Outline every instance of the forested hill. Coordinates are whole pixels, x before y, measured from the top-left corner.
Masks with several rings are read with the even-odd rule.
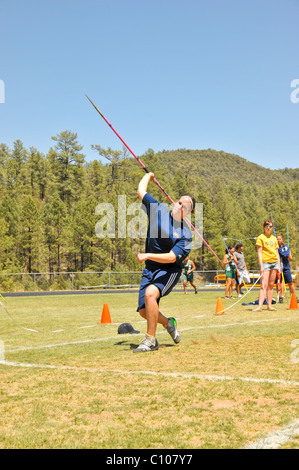
[[[119,196],[125,196],[126,210],[124,223],[130,224],[134,216],[130,204],[138,202],[137,188],[144,171],[127,150],[119,151],[93,144],[95,159],[88,163],[75,133],[67,130],[53,137],[53,145],[45,156],[35,147],[25,148],[20,140],[15,141],[12,150],[5,144],[0,144],[0,273],[28,272],[32,273],[66,271],[141,270],[136,258],[137,251],[144,251],[144,239],[139,236],[129,237],[125,229],[125,236],[118,236]],[[299,169],[270,170],[250,162],[239,156],[215,150],[188,150],[184,149],[156,152],[149,148],[140,158],[174,201],[185,193],[192,193],[203,208],[203,223],[202,236],[222,260],[225,252],[222,237],[235,244],[235,239],[244,240],[246,260],[250,269],[259,269],[254,238],[261,234],[264,221],[273,215],[276,233],[280,232],[286,239],[288,226],[291,251],[293,255],[292,269],[299,267]],[[115,211],[115,237],[96,237],[95,228],[101,219],[101,203],[109,204]],[[223,268],[204,244],[190,252],[198,270],[212,270]],[[155,184],[150,183],[148,191],[161,202],[170,203]]]
[[[231,184],[232,180],[232,173],[235,177],[236,181],[240,181],[244,184],[250,184],[254,183],[266,187],[276,184],[290,184],[299,179],[299,168],[295,169],[286,168],[277,170],[271,170],[251,162],[237,155],[211,149],[201,150],[178,149],[169,151],[164,150],[156,153],[153,160],[159,160],[173,177],[178,170],[183,173],[187,172],[193,179],[200,179],[208,184],[210,180],[219,178],[225,184]],[[287,155],[281,159],[287,164]],[[145,158],[149,165],[151,160]]]

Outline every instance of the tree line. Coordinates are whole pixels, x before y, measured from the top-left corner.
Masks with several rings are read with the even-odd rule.
[[[76,133],[66,130],[53,137],[53,145],[45,155],[33,147],[26,149],[20,140],[15,140],[12,150],[4,143],[0,144],[0,272],[5,273],[25,272],[29,273],[71,271],[140,270],[136,257],[137,252],[144,249],[144,239],[140,237],[110,238],[97,238],[95,228],[99,218],[95,211],[99,203],[107,202],[116,208],[116,220],[118,216],[118,195],[126,195],[126,205],[138,202],[136,193],[139,180],[143,175],[143,170],[129,154],[127,150],[104,149],[99,145],[91,145],[95,152],[95,160],[87,162]],[[286,241],[288,228],[294,268],[298,265],[298,204],[299,186],[298,169],[270,170],[249,162],[239,156],[213,150],[192,150],[182,149],[158,152],[148,149],[140,158],[150,170],[154,172],[157,179],[174,200],[184,193],[193,193],[197,202],[203,203],[203,237],[222,260],[225,249],[221,238],[226,238],[227,244],[235,244],[237,239],[243,240],[247,264],[252,269],[258,269],[254,237],[262,233],[262,224],[272,213],[276,233],[281,233]],[[192,250],[190,255],[199,270],[212,270],[222,268],[204,244],[198,249]],[[153,185],[148,190],[161,202],[169,203],[157,186]]]

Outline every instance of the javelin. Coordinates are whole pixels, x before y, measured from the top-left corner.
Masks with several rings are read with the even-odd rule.
[[[278,293],[280,294],[282,291],[280,279],[280,274],[282,274],[283,283],[286,291],[286,289],[284,279],[282,268],[282,266],[280,266],[281,271],[277,270],[277,281]],[[271,218],[274,234],[275,238],[276,237],[276,233],[275,229],[274,222],[272,214],[271,213]],[[282,263],[279,264],[282,265]]]
[[[227,253],[228,254],[229,254],[229,250],[224,240],[225,239],[221,237],[222,240],[225,246]],[[234,260],[235,259],[232,259],[232,262],[235,266],[237,270],[237,266]]]
[[[132,150],[122,138],[107,119],[106,118],[100,111],[87,95],[86,96],[87,98],[96,110],[109,126],[125,146],[128,150],[138,162],[141,165],[145,172],[149,173],[149,171],[140,159]],[[222,262],[216,254],[208,244],[197,230],[189,220],[185,217],[184,218],[184,219],[201,239],[208,248],[218,260],[222,265]],[[164,194],[173,205],[175,203],[174,202],[158,181],[154,177],[154,182]]]
[[[273,227],[274,236],[276,237],[276,233],[274,223],[272,213],[271,215],[271,219]]]

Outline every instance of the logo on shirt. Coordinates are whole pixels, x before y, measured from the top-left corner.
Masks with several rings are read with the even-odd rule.
[[[268,240],[264,243],[271,248],[275,247],[276,243],[276,241],[274,240]]]

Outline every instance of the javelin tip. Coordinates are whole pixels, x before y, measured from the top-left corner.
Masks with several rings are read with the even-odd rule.
[[[97,107],[88,96],[86,93],[85,95],[90,102],[96,110],[101,116],[102,118],[106,120],[102,113],[101,112]]]
[[[94,104],[87,94],[85,94],[86,97],[90,102],[94,107],[95,105]]]

